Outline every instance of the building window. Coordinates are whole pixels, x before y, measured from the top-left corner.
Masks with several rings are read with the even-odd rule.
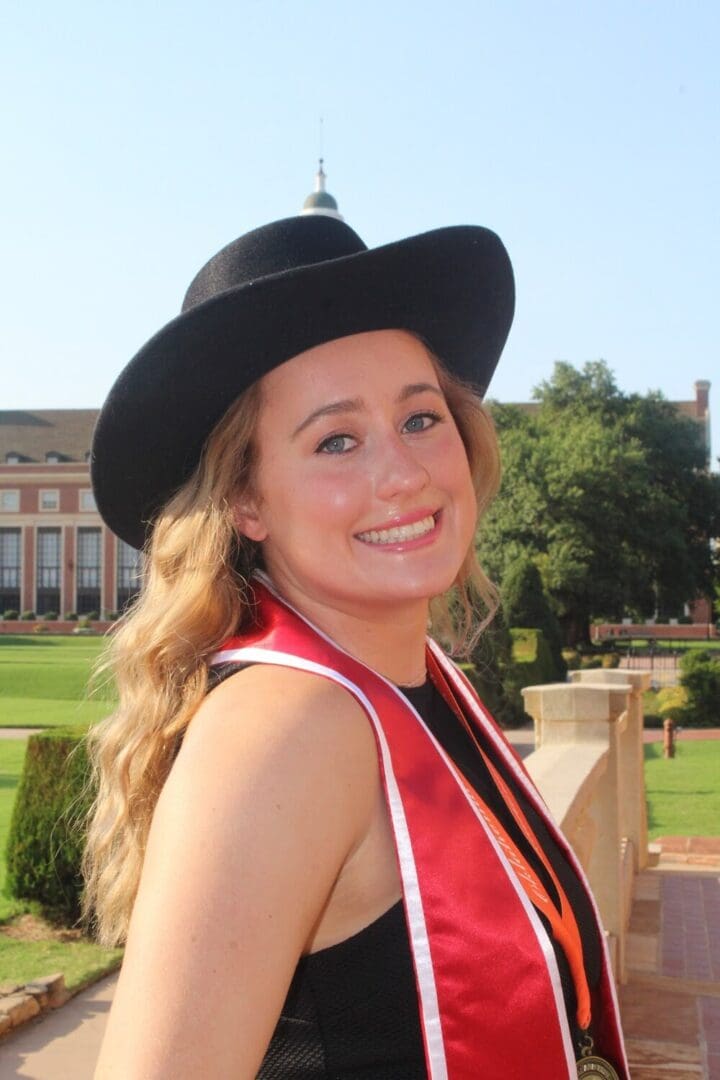
[[[19,490],[5,489],[0,491],[0,511],[5,512],[17,512],[20,508],[20,495]]]
[[[57,511],[59,508],[59,492],[56,488],[55,490],[40,490],[39,495],[39,511]]]
[[[117,543],[117,556],[116,560],[117,570],[116,588],[117,594],[117,606],[119,611],[124,611],[140,590],[142,567],[142,553],[118,538]]]
[[[21,528],[0,528],[0,618],[6,610],[20,611],[21,603],[20,595],[21,575]]]
[[[52,611],[60,614],[61,545],[60,529],[52,527],[38,527],[37,532],[37,540],[36,614],[42,615]]]
[[[96,504],[93,492],[89,489],[79,491],[79,508],[81,512],[91,512],[96,511]]]
[[[77,533],[77,595],[76,610],[81,616],[94,612],[100,615],[101,599],[101,529],[80,527]]]

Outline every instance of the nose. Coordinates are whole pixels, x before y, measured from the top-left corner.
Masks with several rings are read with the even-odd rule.
[[[378,498],[387,501],[401,495],[412,495],[421,492],[430,481],[429,472],[418,456],[416,451],[411,447],[398,434],[388,438],[378,450],[378,456],[375,491]]]

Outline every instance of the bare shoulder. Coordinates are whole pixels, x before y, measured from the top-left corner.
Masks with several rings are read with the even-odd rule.
[[[158,828],[181,807],[195,805],[197,813],[205,817],[204,827],[216,833],[234,829],[236,821],[251,819],[272,846],[278,843],[277,830],[285,826],[307,842],[325,840],[327,856],[343,862],[362,841],[371,821],[380,780],[374,737],[364,710],[348,692],[330,680],[313,674],[273,665],[254,665],[228,678],[207,696],[190,724],[158,805]],[[212,800],[200,797],[211,790]]]
[[[203,1074],[255,1077],[297,963],[324,909],[340,872],[368,831],[379,781],[374,738],[365,714],[347,692],[325,679],[295,671],[258,665],[232,676],[209,694],[194,717],[155,808],[120,981],[109,1023],[98,1076],[190,1079]],[[145,1001],[158,1002],[149,1021]]]
[[[274,665],[256,664],[226,679],[206,697],[188,728],[180,757],[193,758],[193,767],[206,757],[220,759],[213,765],[231,770],[237,765],[235,754],[262,767],[281,771],[302,769],[305,776],[332,769],[348,770],[361,781],[368,782],[377,771],[377,757],[373,733],[364,710],[349,692],[331,680],[308,672]]]

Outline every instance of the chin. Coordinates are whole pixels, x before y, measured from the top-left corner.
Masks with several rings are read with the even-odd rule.
[[[398,574],[398,580],[391,582],[386,582],[383,591],[385,597],[389,599],[412,601],[430,601],[435,598],[446,593],[456,583],[459,568],[447,573],[402,580]]]

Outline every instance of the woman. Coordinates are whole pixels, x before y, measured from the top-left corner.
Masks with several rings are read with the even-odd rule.
[[[493,592],[474,560],[477,517],[498,485],[497,449],[490,422],[467,383],[484,392],[508,333],[513,303],[512,269],[499,239],[483,228],[444,229],[369,252],[351,229],[330,217],[297,217],[259,229],[224,248],[191,283],[182,313],[143,348],[116,382],[97,423],[92,468],[98,506],[115,533],[148,552],[144,593],[112,641],[121,708],[92,739],[100,786],[87,855],[88,899],[106,941],[128,936],[125,960],[96,1075],[101,1078],[352,1077],[367,1080],[497,1077],[627,1076],[609,968],[591,899],[568,849],[493,723],[426,630],[468,642],[473,593],[493,608]]]

